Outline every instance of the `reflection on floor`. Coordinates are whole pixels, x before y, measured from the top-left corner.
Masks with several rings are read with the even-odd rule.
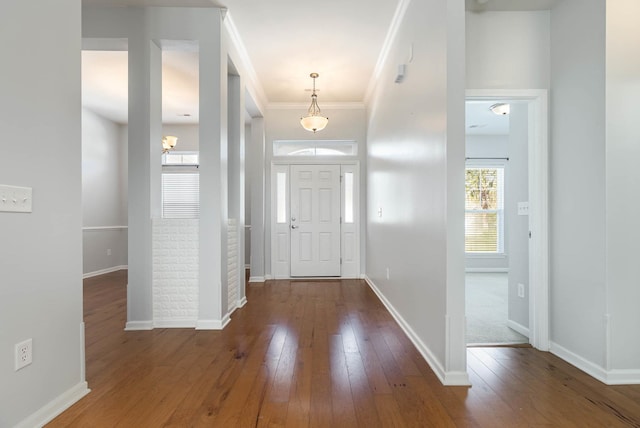
[[[466,307],[467,329],[466,339],[467,345],[488,344],[502,344],[529,343],[527,338],[507,326],[508,306],[508,278],[506,273],[466,273]]]

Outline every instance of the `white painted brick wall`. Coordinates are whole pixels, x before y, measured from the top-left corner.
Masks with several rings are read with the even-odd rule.
[[[154,325],[161,327],[194,327],[197,320],[198,311],[199,245],[198,237],[199,229],[199,221],[195,219],[154,219],[152,232],[153,238],[153,307]]]

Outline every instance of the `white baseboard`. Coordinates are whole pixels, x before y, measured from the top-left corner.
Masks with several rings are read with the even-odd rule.
[[[506,268],[466,268],[465,271],[467,273],[508,273],[510,269]]]
[[[152,330],[154,326],[154,322],[152,321],[127,321],[125,327],[125,331],[131,331],[148,330]]]
[[[608,385],[617,385],[640,384],[640,369],[617,369],[607,370],[600,366],[584,358],[556,343],[550,341],[550,352],[593,377],[602,382]]]
[[[253,277],[250,277],[249,279],[249,283],[261,283],[265,282],[265,277],[263,276],[257,276]]]
[[[82,381],[56,398],[22,421],[13,428],[27,428],[42,427],[66,410],[90,392],[87,386],[87,382]]]
[[[195,327],[196,330],[222,330],[230,321],[230,317],[228,313],[220,320],[198,320]]]
[[[513,330],[523,335],[528,338],[530,337],[529,328],[526,327],[516,322],[511,320],[507,320],[507,326]]]
[[[247,300],[246,296],[238,300],[237,304],[237,308],[241,308],[246,305],[247,301]]]
[[[429,348],[419,337],[405,320],[373,282],[369,277],[365,275],[365,280],[370,287],[378,297],[411,341],[413,343],[439,379],[443,385],[451,386],[455,385],[460,386],[469,386],[470,383],[467,372],[446,372],[444,368]]]
[[[121,266],[116,266],[99,270],[97,271],[85,273],[83,275],[83,279],[89,278],[109,273],[121,270],[125,270],[128,269],[128,265],[119,265]]]
[[[640,369],[615,369],[607,371],[607,385],[635,385],[640,384]]]
[[[266,280],[264,281],[268,280],[272,280],[273,278],[273,276],[271,275],[265,274],[263,278]]]
[[[196,328],[196,320],[192,319],[176,319],[174,320],[153,320],[153,328]]]

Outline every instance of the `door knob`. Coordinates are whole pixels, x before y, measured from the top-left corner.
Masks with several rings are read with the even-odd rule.
[[[291,227],[292,229],[296,229],[299,227],[296,225],[292,225]]]

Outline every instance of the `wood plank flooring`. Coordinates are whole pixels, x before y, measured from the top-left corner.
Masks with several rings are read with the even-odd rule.
[[[126,270],[84,280],[85,303],[87,379],[92,392],[50,423],[48,427],[450,427],[640,427],[640,386],[607,387],[554,356],[528,348],[469,348],[468,364],[472,387],[444,387],[366,284],[359,280],[327,281],[275,281],[247,286],[248,305],[236,311],[224,331],[197,331],[190,329],[159,329],[141,332],[123,332],[126,315]]]

